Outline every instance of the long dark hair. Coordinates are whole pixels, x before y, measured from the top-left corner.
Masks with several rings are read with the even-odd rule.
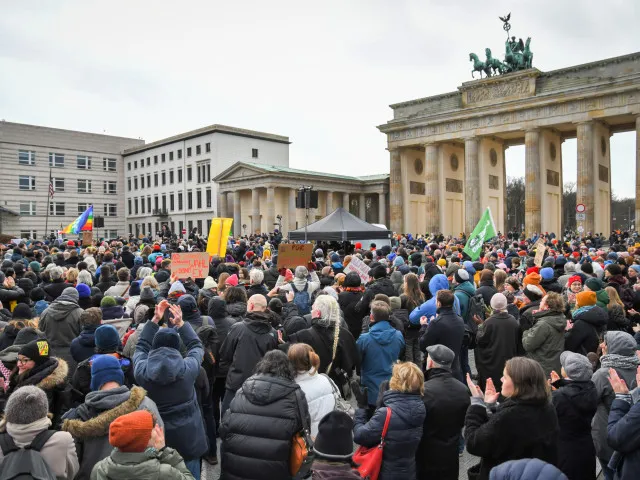
[[[514,387],[514,393],[511,398],[523,401],[537,401],[542,403],[548,401],[550,394],[549,388],[544,371],[540,364],[535,360],[523,357],[514,357],[506,362],[505,366],[505,370],[511,379]]]
[[[272,350],[267,352],[261,361],[259,361],[255,368],[254,373],[257,374],[271,375],[276,377],[283,378],[293,381],[295,377],[295,372],[293,367],[286,354],[279,350]]]
[[[407,273],[404,279],[403,293],[407,298],[407,305],[406,309],[410,312],[417,307],[424,303],[425,299],[424,295],[420,288],[420,283],[417,275],[413,273]]]

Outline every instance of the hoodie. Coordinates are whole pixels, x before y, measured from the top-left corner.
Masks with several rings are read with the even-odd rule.
[[[375,405],[378,397],[379,386],[382,382],[391,378],[393,365],[398,359],[405,345],[402,333],[391,326],[389,321],[383,320],[373,324],[368,332],[360,335],[356,343],[361,360],[361,384],[368,389],[368,405]]]
[[[409,319],[411,324],[419,326],[421,317],[425,316],[429,319],[436,314],[436,295],[439,290],[449,290],[449,283],[446,276],[443,274],[437,274],[429,282],[429,290],[432,296],[432,298],[411,312]],[[461,315],[460,301],[459,301],[458,296],[454,295],[454,310],[457,315]]]

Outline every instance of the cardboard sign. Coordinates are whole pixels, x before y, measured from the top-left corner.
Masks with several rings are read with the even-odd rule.
[[[546,253],[546,248],[544,244],[545,243],[543,239],[539,239],[536,243],[535,245],[536,253],[534,260],[534,264],[539,267],[541,267],[544,259],[545,251]]]
[[[348,265],[344,268],[343,272],[346,274],[351,272],[355,272],[359,275],[363,285],[369,281],[369,273],[370,267],[365,264],[362,260],[355,256],[354,255]]]
[[[278,250],[278,259],[277,268],[289,268],[293,269],[298,266],[306,266],[311,260],[313,249],[313,244],[280,244]]]
[[[206,250],[210,256],[218,255],[225,256],[233,219],[229,218],[213,218],[211,223]]]
[[[82,235],[82,246],[91,246],[93,241],[93,232],[91,231],[84,231]]]
[[[192,279],[205,278],[208,276],[209,268],[209,254],[205,252],[195,252],[191,253],[174,253],[171,258],[171,273],[179,279],[192,278]]]

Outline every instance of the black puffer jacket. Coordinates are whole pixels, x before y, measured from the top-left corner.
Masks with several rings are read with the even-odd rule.
[[[220,436],[224,445],[221,461],[221,480],[254,480],[291,479],[289,462],[293,436],[302,429],[302,420],[300,416],[296,394],[300,387],[294,381],[268,375],[254,375],[246,380],[235,396],[221,423]],[[306,424],[311,425],[306,401],[301,406],[306,417]],[[304,393],[300,390],[301,398],[305,398]]]
[[[493,281],[480,282],[480,286],[476,290],[476,295],[482,295],[485,305],[489,307],[491,299],[496,293],[498,293]]]
[[[292,302],[284,304],[281,318],[282,328],[284,329],[284,333],[287,337],[310,327],[310,325],[304,317],[300,315],[297,306]]]
[[[226,302],[223,298],[215,296],[210,299],[208,303],[207,314],[213,319],[217,332],[220,345],[224,342],[232,325],[236,323],[236,319],[229,315],[228,315]]]
[[[468,452],[481,458],[477,480],[488,480],[490,471],[493,467],[506,461],[527,458],[538,458],[553,465],[557,464],[558,432],[558,420],[553,405],[547,401],[524,401],[509,399],[500,405],[495,413],[489,418],[485,405],[471,405],[467,410],[464,435]]]
[[[360,319],[364,316],[369,314],[370,310],[370,304],[376,295],[380,293],[390,297],[397,296],[397,291],[390,279],[385,277],[377,280],[367,287],[362,297],[354,308],[354,313],[358,313],[360,315]]]
[[[391,409],[391,418],[387,434],[379,480],[410,480],[416,478],[416,464],[415,457],[422,434],[424,421],[426,414],[425,407],[420,395],[399,392],[392,390],[388,390],[383,395],[383,404],[375,412],[372,418],[367,422],[367,409],[358,409],[355,416],[354,435],[354,442],[365,447],[373,447],[379,444],[387,413],[387,407]]]
[[[264,271],[264,282],[267,288],[270,290],[274,288],[279,276],[279,273],[277,268],[275,265],[268,269]]]
[[[599,339],[599,335],[607,325],[608,319],[608,312],[596,305],[595,306],[583,307],[577,310],[573,314],[573,326],[565,335],[565,350],[567,350],[584,355],[590,352],[596,352],[600,343]]]
[[[591,421],[596,412],[598,401],[598,394],[594,384],[591,380],[583,381],[558,380],[553,386],[558,389],[552,392],[552,400],[556,410],[560,429],[558,447],[558,468],[566,474],[569,480],[595,480],[596,454],[591,433]]]
[[[347,291],[345,290],[338,295],[338,303],[342,312],[343,312],[345,321],[351,333],[356,341],[361,332],[361,327],[362,315],[355,311],[356,306],[363,295],[363,291]]]

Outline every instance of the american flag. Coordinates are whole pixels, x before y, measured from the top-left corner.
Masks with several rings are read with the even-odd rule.
[[[54,195],[54,187],[51,175],[50,176],[49,191],[49,195],[52,199]]]

